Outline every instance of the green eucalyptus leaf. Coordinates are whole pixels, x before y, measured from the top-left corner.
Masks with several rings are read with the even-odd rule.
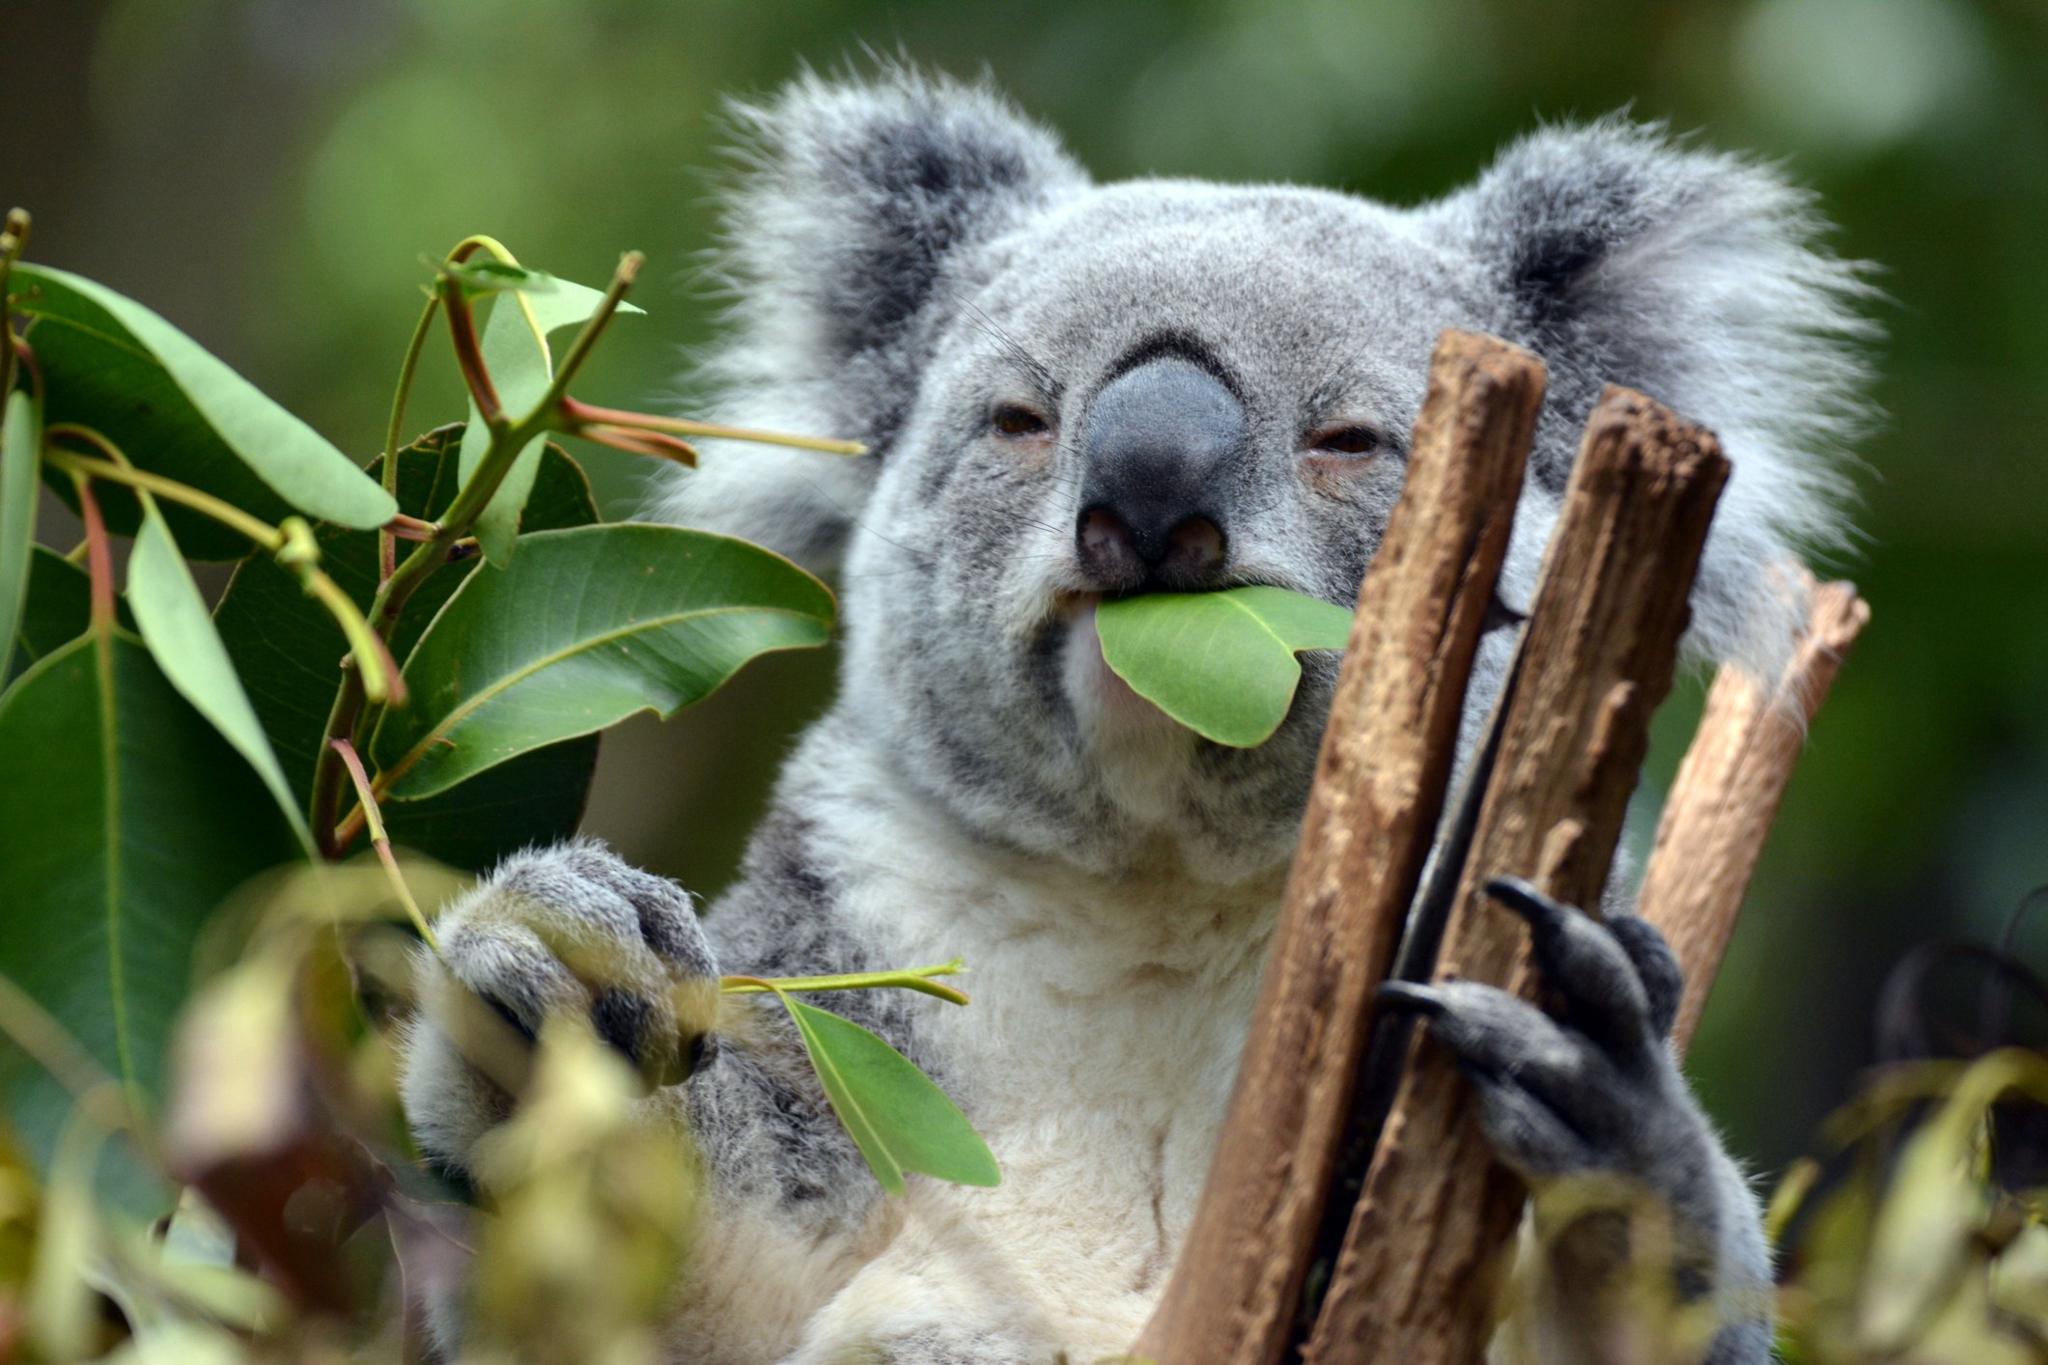
[[[1347,642],[1353,613],[1330,603],[1277,587],[1247,586],[1216,592],[1184,594],[1160,593],[1100,601],[1096,611],[1096,626],[1106,664],[1132,689],[1175,720],[1216,743],[1239,748],[1255,747],[1270,738],[1286,717],[1300,679],[1299,650],[1341,650]]]
[[[505,415],[515,421],[524,418],[543,397],[553,377],[553,362],[546,338],[556,330],[588,321],[604,298],[603,292],[550,276],[545,291],[520,290],[498,297],[483,330],[479,346]],[[534,480],[542,438],[535,438],[519,455],[473,528],[487,560],[501,566],[512,557],[524,507]],[[472,403],[470,421],[462,443],[460,473],[465,482],[475,474],[490,444],[491,435]],[[619,313],[641,313],[639,309],[621,302]]]
[[[83,635],[89,629],[91,593],[89,572],[45,546],[35,544],[31,551],[26,593],[15,655],[6,679],[10,682],[41,658]],[[125,600],[117,603],[117,617],[124,628],[133,629],[133,620]]]
[[[41,415],[30,391],[16,390],[5,395],[4,412],[0,412],[0,675],[4,675],[12,657],[25,606],[34,538],[41,439]]]
[[[627,524],[528,534],[518,558],[504,570],[472,574],[438,615],[404,665],[411,704],[385,714],[371,746],[380,767],[396,776],[388,794],[399,801],[431,796],[536,747],[603,729],[642,709],[666,716],[707,696],[752,658],[765,652],[822,645],[829,637],[834,611],[831,594],[817,579],[767,550],[732,538],[667,526]]]
[[[145,643],[172,684],[248,762],[271,793],[309,858],[318,856],[312,836],[293,791],[230,658],[203,596],[153,498],[146,493],[141,496],[143,519],[129,564],[126,595]]]
[[[1000,1170],[992,1153],[953,1101],[916,1066],[876,1034],[840,1016],[777,992],[794,1022],[834,1112],[886,1191],[900,1194],[905,1190],[904,1172],[915,1171],[963,1185],[990,1187],[1000,1184]]]
[[[304,805],[347,643],[330,616],[305,597],[295,577],[262,554],[239,565],[215,612],[215,621],[293,791]],[[522,846],[556,842],[573,834],[581,818],[596,760],[598,740],[594,734],[537,750],[430,800],[387,805],[384,819],[393,841],[472,872],[483,872]],[[399,453],[398,499],[404,513],[431,521],[443,512],[458,491],[459,423],[429,431]],[[599,516],[584,473],[558,446],[550,444],[544,451],[525,520],[538,530],[591,525]],[[324,570],[359,606],[367,609],[378,583],[377,534],[325,526],[315,528]],[[475,559],[446,564],[423,582],[398,620],[390,644],[402,659],[449,596],[479,565]]]
[[[461,286],[465,295],[473,298],[513,290],[534,293],[549,292],[558,286],[556,278],[544,272],[489,258],[480,258],[438,267]]]
[[[31,338],[46,384],[46,423],[75,422],[100,430],[139,466],[207,491],[273,523],[294,508],[314,518],[361,529],[387,522],[397,509],[379,485],[323,437],[151,310],[90,280],[47,267],[20,265],[14,270],[12,308],[30,318]],[[199,558],[232,558],[248,548],[239,536],[182,508],[170,515],[181,544]],[[111,528],[128,534],[140,523],[139,509],[125,491],[108,489],[101,497]]]
[[[191,986],[193,946],[202,926],[226,896],[247,878],[297,855],[296,843],[269,793],[247,764],[175,690],[139,639],[117,628],[91,631],[41,659],[0,699],[0,973],[40,1005],[119,1083],[132,1104],[148,1112],[160,1097],[173,1021]],[[0,1048],[0,1085],[14,1128],[46,1165],[74,1104],[68,1092],[10,1048]],[[164,1190],[131,1159],[103,1172],[107,1196],[145,1217],[169,1208]]]

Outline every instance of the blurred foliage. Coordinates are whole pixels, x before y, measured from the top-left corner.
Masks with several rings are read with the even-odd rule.
[[[1313,181],[1407,202],[1453,189],[1533,122],[1623,107],[1786,162],[1842,226],[1839,249],[1882,266],[1881,422],[1864,447],[1862,542],[1833,568],[1858,580],[1876,617],[1822,714],[1693,1055],[1708,1106],[1766,1166],[1787,1160],[1868,1054],[1869,1006],[1882,970],[1909,944],[1941,932],[1985,932],[2048,868],[2048,468],[2033,448],[2048,423],[2048,255],[2038,246],[2048,213],[2048,12],[2035,0],[1564,0],[1540,7],[1501,0],[1221,0],[957,4],[893,0],[11,0],[0,74],[10,108],[0,147],[0,198],[36,209],[52,263],[85,271],[181,322],[349,452],[375,447],[390,359],[406,337],[421,257],[483,222],[569,275],[601,279],[621,243],[678,263],[710,241],[719,99],[764,91],[805,61],[831,68],[869,46],[963,72],[985,67],[1102,177],[1150,173]],[[790,658],[764,665],[751,688],[662,731],[636,722],[605,757],[589,825],[635,859],[709,893],[729,874],[788,734],[827,695],[827,664]],[[708,302],[636,321],[662,344],[619,348],[590,371],[593,401],[690,403],[683,362],[715,321]],[[640,472],[622,459],[591,463],[608,511],[630,504]],[[1692,718],[1680,701],[1661,720],[1660,772],[1671,768]],[[444,374],[420,391],[421,411],[447,410],[460,393]]]
[[[478,1146],[481,1210],[453,1202],[419,1167],[399,1117],[387,1023],[408,1011],[410,935],[388,879],[367,861],[284,871],[244,890],[220,917],[212,945],[245,944],[183,1013],[165,1122],[139,1146],[189,1187],[172,1216],[147,1225],[94,1196],[92,1170],[104,1141],[136,1116],[108,1088],[83,1094],[57,1158],[42,1181],[0,1140],[0,1360],[333,1365],[427,1359],[430,1302],[472,1324],[453,1365],[539,1360],[652,1365],[675,1281],[696,1253],[702,1193],[695,1151],[673,1126],[651,1119],[643,1080],[576,1015],[552,1018],[533,1044],[483,1006],[462,1034],[473,1061],[519,1096],[519,1109]],[[1978,1040],[1973,1060],[1901,1059],[1873,1074],[1827,1123],[1816,1155],[1790,1167],[1771,1199],[1771,1230],[1780,1252],[1779,1353],[1790,1365],[2029,1365],[2048,1354],[2048,1056]],[[1537,1235],[1575,1271],[1632,1252],[1577,1320],[1597,1327],[1570,1357],[1622,1365],[1699,1365],[1729,1304],[1679,1298],[1675,1271],[1710,1255],[1639,1189],[1579,1177],[1537,1190]],[[1544,1262],[1525,1256],[1511,1287],[1502,1358],[1522,1359]],[[456,874],[415,860],[406,873],[424,895],[452,889]],[[2022,966],[2013,976],[2038,1003],[2048,996]],[[1975,1002],[2006,1012],[1980,983]]]

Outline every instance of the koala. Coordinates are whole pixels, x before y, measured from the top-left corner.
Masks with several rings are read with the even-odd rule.
[[[1542,355],[1551,375],[1513,538],[1468,701],[1467,750],[1500,686],[1588,409],[1607,380],[1640,388],[1719,432],[1734,463],[1693,594],[1691,648],[1768,669],[1799,616],[1773,564],[1840,531],[1838,453],[1861,413],[1862,273],[1823,249],[1811,200],[1768,169],[1621,119],[1541,129],[1508,148],[1471,187],[1414,208],[1319,189],[1151,179],[1101,185],[988,86],[893,69],[863,78],[806,77],[739,113],[743,165],[725,203],[726,338],[706,360],[722,420],[858,438],[864,457],[715,445],[658,492],[650,515],[750,538],[837,578],[845,645],[836,701],[792,752],[736,882],[701,919],[687,894],[586,840],[517,855],[446,909],[403,1056],[403,1095],[421,1148],[456,1174],[515,1101],[466,1060],[432,1005],[466,990],[532,1033],[550,1012],[578,1012],[652,1080],[646,1113],[701,1153],[709,1204],[665,1343],[676,1362],[1048,1362],[1128,1351],[1176,1259],[1223,1118],[1314,765],[1337,659],[1311,654],[1287,722],[1257,749],[1220,748],[1167,720],[1104,667],[1093,622],[1103,595],[1269,583],[1349,606],[1397,499],[1434,340],[1447,327],[1497,334]],[[1724,1309],[1714,1361],[1765,1361],[1769,1264],[1755,1201],[1665,1046],[1678,970],[1655,930],[1622,913],[1600,922],[1505,885],[1567,1007],[1556,1017],[1478,984],[1396,989],[1479,1079],[1487,1129],[1501,1156],[1533,1182],[1584,1171],[1626,1177],[1660,1196],[1695,1247],[1681,1291]],[[971,1190],[913,1177],[907,1196],[884,1197],[829,1110],[788,1023],[764,997],[726,997],[713,1023],[677,1011],[725,972],[775,976],[881,969],[959,955],[971,966],[969,1009],[895,991],[837,995],[826,1003],[891,1041],[953,1095],[1000,1159],[1001,1187]],[[564,965],[562,944],[600,945],[614,971],[596,984]]]

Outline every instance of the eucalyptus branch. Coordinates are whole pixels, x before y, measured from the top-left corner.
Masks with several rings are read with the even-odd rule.
[[[79,501],[80,513],[85,532],[90,592],[90,620],[96,632],[109,629],[116,619],[112,561],[109,541],[101,511],[87,475],[69,470]]]
[[[599,424],[577,427],[573,434],[585,440],[627,453],[669,460],[693,469],[698,463],[696,450],[687,443],[662,433]]]
[[[17,207],[8,211],[0,230],[0,297],[4,297],[8,274],[25,250],[32,221],[27,210]]]
[[[225,501],[192,486],[137,468],[110,440],[95,430],[72,423],[53,423],[46,430],[47,441],[66,439],[90,445],[104,454],[105,460],[53,449],[46,452],[53,463],[65,469],[148,492],[184,506],[226,526],[273,554],[285,546],[283,531]]]
[[[519,263],[514,255],[497,239],[487,234],[473,234],[461,240],[444,258],[447,264],[459,264],[467,260],[481,249],[502,264],[517,267]]]
[[[0,331],[6,331],[10,344],[0,347],[0,399],[12,390],[15,357],[9,316],[4,303],[7,296],[7,287],[12,268],[25,249],[30,229],[30,216],[25,209],[17,207],[9,211],[0,230]]]
[[[546,429],[542,409],[516,423],[499,422],[490,428],[490,440],[482,460],[433,531],[381,581],[368,615],[368,627],[380,640],[388,638],[407,602],[424,580],[456,554],[521,450]],[[324,854],[336,857],[363,827],[358,822],[340,830],[336,828],[346,776],[339,755],[324,742],[315,763],[308,819]],[[339,685],[323,732],[324,740],[346,739],[353,745],[360,738],[366,701],[374,703],[380,699],[367,696],[358,670],[348,670]],[[449,321],[460,351],[458,313],[467,320],[467,310],[450,305]]]
[[[334,846],[337,850],[348,848],[367,826],[367,812],[369,807],[359,791],[357,805],[335,825],[332,836]],[[388,788],[388,783],[382,780],[371,783],[368,796],[372,800],[380,798]]]
[[[395,891],[424,942],[438,955],[438,942],[409,888],[397,863],[364,767],[352,744],[346,739],[329,739],[329,748],[337,754],[357,792],[368,827],[373,847]]]
[[[319,550],[303,520],[293,517],[282,528],[271,525],[218,498],[183,483],[136,468],[112,442],[91,428],[62,423],[50,426],[46,437],[82,441],[104,452],[110,458],[96,459],[46,445],[45,459],[82,482],[99,479],[178,503],[232,528],[268,552],[298,577],[304,590],[326,609],[346,637],[363,687],[379,701],[403,695],[403,684],[390,652],[345,591],[317,566]],[[88,520],[88,540],[93,532]]]
[[[380,532],[394,538],[418,543],[431,540],[437,529],[435,523],[399,512],[381,528]],[[383,576],[388,577],[391,569],[387,566]]]
[[[43,374],[34,349],[25,336],[15,335],[0,325],[0,336],[4,336],[9,343],[4,349],[20,366],[29,377],[31,391],[39,404],[44,401],[45,393]],[[0,388],[0,395],[8,391]]]
[[[644,258],[631,251],[623,256],[602,299],[555,367],[548,387],[532,410],[516,418],[507,418],[481,351],[473,313],[460,282],[444,271],[436,281],[436,294],[444,308],[459,367],[490,437],[484,454],[447,509],[418,546],[383,577],[368,615],[369,629],[387,639],[405,605],[426,577],[455,557],[522,452],[536,438],[551,432],[601,428],[600,438],[627,449],[695,462],[689,446],[662,438],[672,431],[769,442],[843,454],[863,453],[858,444],[707,425],[585,405],[567,397],[567,391],[636,279]],[[324,743],[316,760],[308,819],[326,855],[335,856],[367,826],[368,810],[353,812],[340,821],[346,776],[338,751]],[[344,675],[329,712],[323,738],[359,744],[368,720],[360,677],[352,670]],[[446,260],[455,265],[480,250],[511,266],[517,261],[492,238],[472,237],[461,242]],[[532,325],[534,317],[522,294],[513,292]]]
[[[868,453],[868,447],[856,441],[798,435],[701,422],[592,405],[565,398],[560,403],[564,424],[559,429],[582,436],[586,427],[601,426],[709,439],[724,439],[797,448],[828,454],[859,456]]]
[[[396,499],[398,492],[398,451],[405,413],[420,357],[440,303],[439,295],[430,293],[407,345],[392,402],[383,453],[382,482],[384,489]],[[395,566],[395,549],[393,528],[379,533],[379,550],[380,582],[390,576]]]
[[[459,371],[482,420],[495,433],[505,422],[501,403],[483,357],[473,313],[459,283],[445,274],[437,281],[436,290],[446,308]]]
[[[359,793],[358,804],[337,824],[334,833],[336,847],[345,849],[365,830],[368,820],[368,810]],[[373,802],[381,802],[391,787],[413,764],[408,761],[380,771],[369,785],[369,796]]]
[[[636,281],[645,256],[636,250],[623,254],[608,285],[603,298],[580,329],[554,371],[550,384],[536,407],[548,412],[564,399],[568,385],[579,371],[615,314],[620,303]]]

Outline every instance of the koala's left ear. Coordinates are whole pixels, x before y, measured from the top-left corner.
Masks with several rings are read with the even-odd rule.
[[[858,440],[872,452],[857,460],[759,447],[706,449],[700,470],[679,476],[657,511],[668,519],[749,536],[819,569],[832,567],[913,400],[936,326],[981,243],[1087,182],[1050,134],[1027,120],[993,90],[891,64],[871,80],[834,80],[807,73],[764,104],[735,106],[742,171],[726,200],[719,273],[731,300],[726,334],[709,353],[704,376],[717,393],[721,421]]]
[[[1587,126],[1544,129],[1509,148],[1473,188],[1423,210],[1436,238],[1469,252],[1504,311],[1508,336],[1542,356],[1550,370],[1549,396],[1539,427],[1531,478],[1552,493],[1563,486],[1584,418],[1607,381],[1639,389],[1719,434],[1735,471],[1718,509],[1694,597],[1693,643],[1712,655],[1768,667],[1800,609],[1771,567],[1801,547],[1830,547],[1839,542],[1844,483],[1836,469],[1843,446],[1868,420],[1861,344],[1876,330],[1856,311],[1873,295],[1860,267],[1836,258],[1816,244],[1825,229],[1808,196],[1768,168],[1671,138],[1663,129],[1610,118]]]

